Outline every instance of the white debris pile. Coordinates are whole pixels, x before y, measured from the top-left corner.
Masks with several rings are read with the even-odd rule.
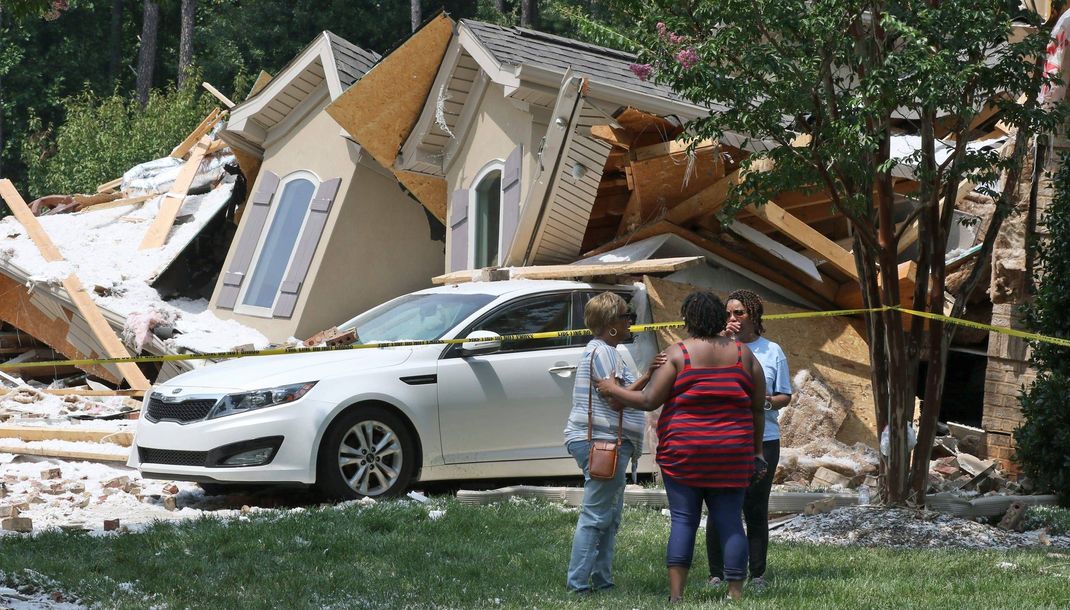
[[[82,605],[77,598],[62,590],[55,581],[33,570],[26,569],[19,573],[9,574],[0,571],[0,608],[10,610],[88,610],[88,606]]]
[[[46,262],[22,225],[12,215],[0,221],[0,266],[5,274],[35,284],[58,284],[71,273],[76,274],[98,306],[128,319],[125,335],[131,345],[143,345],[154,323],[171,325],[176,333],[166,341],[170,350],[185,349],[208,352],[226,350],[238,345],[252,344],[257,349],[270,344],[262,333],[231,320],[223,321],[209,312],[205,300],[167,303],[151,284],[226,205],[233,190],[233,177],[223,172],[223,165],[234,160],[232,154],[206,158],[202,163],[163,247],[140,250],[140,246],[183,162],[169,157],[142,164],[129,170],[122,183],[126,194],[155,193],[159,195],[144,202],[70,214],[50,214],[38,217],[38,222],[65,259],[61,262]]]
[[[223,509],[224,497],[208,496],[194,483],[161,481],[141,478],[136,470],[125,467],[121,462],[96,463],[0,454],[4,474],[0,491],[0,512],[4,525],[0,536],[53,529],[82,530],[99,533],[135,530],[158,520],[181,520],[198,518],[209,511],[216,517],[234,517],[241,514],[241,510]],[[116,446],[120,456],[130,449]]]
[[[0,422],[11,421],[20,421],[24,419],[40,419],[44,420],[65,419],[71,416],[83,416],[98,417],[111,415],[135,409],[138,402],[122,397],[88,397],[75,394],[55,395],[47,393],[38,388],[23,385],[7,391],[0,396]]]
[[[1042,530],[1022,533],[1007,531],[985,524],[932,511],[864,506],[850,506],[811,516],[798,516],[770,532],[771,539],[780,541],[849,546],[896,548],[942,548],[1001,549],[1043,547],[1070,548],[1070,536],[1050,536]]]
[[[875,450],[862,443],[849,446],[834,439],[821,439],[812,441],[801,447],[785,447],[781,449],[779,465],[774,481],[788,487],[803,488],[812,487],[829,489],[837,491],[856,487],[865,481],[866,476],[876,474],[879,464],[879,457]]]

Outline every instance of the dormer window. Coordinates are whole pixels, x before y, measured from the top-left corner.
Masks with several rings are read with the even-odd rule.
[[[472,268],[480,268],[498,265],[501,234],[501,193],[502,173],[500,168],[494,168],[483,175],[473,191],[473,203],[474,233],[472,257]]]
[[[280,183],[278,199],[267,222],[267,226],[253,259],[253,266],[240,301],[243,309],[250,308],[249,313],[259,312],[270,315],[279,296],[284,277],[291,264],[302,229],[309,215],[310,204],[320,181],[310,172],[300,171],[288,176]]]

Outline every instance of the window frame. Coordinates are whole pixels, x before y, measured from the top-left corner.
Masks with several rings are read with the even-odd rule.
[[[504,191],[503,187],[505,164],[504,159],[496,159],[487,163],[476,174],[468,191],[468,251],[466,255],[468,269],[476,269],[475,265],[477,242],[477,226],[479,219],[479,187],[486,178],[496,171],[499,175],[499,206],[497,236],[497,260],[488,266],[497,266],[501,265],[503,240],[502,222],[503,218],[502,209],[504,198]]]
[[[303,235],[308,225],[312,204],[322,183],[318,175],[310,170],[297,170],[282,177],[272,197],[271,209],[264,223],[248,268],[245,275],[233,309],[234,313],[273,319],[273,313],[281,293],[281,282],[269,307],[246,304],[244,300],[260,261],[261,255],[269,233],[279,211],[282,195],[289,184],[298,180],[306,180],[312,183],[313,190],[291,251],[282,274],[282,281],[284,281],[291,268]]]
[[[499,304],[483,314],[464,327],[455,337],[459,339],[465,338],[479,326],[489,319],[498,315],[504,311],[520,304],[538,299],[566,296],[568,297],[568,306],[567,310],[569,318],[568,325],[570,330],[577,326],[574,318],[576,290],[559,290],[550,292],[523,295]],[[504,341],[502,349],[483,356],[564,349],[576,348],[570,340],[560,345],[549,345],[545,347],[520,349],[514,348],[506,348]],[[451,344],[442,352],[441,359],[463,357],[462,344]]]

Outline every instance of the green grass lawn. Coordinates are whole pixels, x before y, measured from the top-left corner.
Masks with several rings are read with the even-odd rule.
[[[627,508],[617,544],[616,591],[576,600],[563,589],[564,575],[576,513],[557,505],[524,501],[474,508],[449,500],[435,500],[427,506],[407,501],[251,514],[247,519],[228,521],[204,519],[179,525],[157,525],[140,533],[103,537],[62,533],[0,538],[0,567],[9,582],[43,582],[79,597],[84,604],[113,608],[653,608],[664,606],[667,592],[663,562],[669,520],[654,509]],[[1070,552],[1030,551],[903,551],[774,544],[770,552],[772,586],[764,595],[748,598],[738,607],[757,608],[1070,608]],[[725,591],[702,587],[707,568],[700,545],[684,608],[719,602]],[[428,518],[429,509],[446,511],[439,520]]]

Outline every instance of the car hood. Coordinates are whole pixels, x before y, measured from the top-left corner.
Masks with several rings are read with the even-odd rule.
[[[401,365],[413,354],[413,348],[397,348],[347,350],[267,356],[244,357],[213,364],[181,374],[161,384],[158,388],[195,388],[233,390],[251,390],[287,384],[315,381],[338,376],[358,374],[363,371]]]

